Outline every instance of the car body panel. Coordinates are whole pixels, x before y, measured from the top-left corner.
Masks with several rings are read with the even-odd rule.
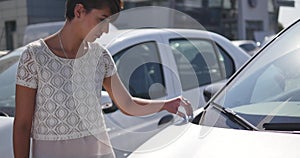
[[[245,158],[262,157],[283,158],[281,157],[297,158],[300,156],[300,152],[298,148],[300,144],[300,135],[294,135],[283,133],[252,131],[240,130],[217,128],[213,128],[206,126],[197,125],[191,123],[178,126],[173,125],[168,127],[157,135],[151,138],[144,144],[130,155],[129,158],[137,158],[142,157],[142,158],[165,157],[179,158],[186,157],[204,157],[217,158],[222,157],[226,158],[228,157],[234,158],[245,157]],[[285,146],[289,146],[288,150],[281,150]]]
[[[13,118],[11,117],[4,117],[0,116],[0,134],[1,138],[0,145],[0,151],[1,157],[6,158],[12,158],[13,156],[13,152],[12,148],[13,146],[12,141],[13,123]]]

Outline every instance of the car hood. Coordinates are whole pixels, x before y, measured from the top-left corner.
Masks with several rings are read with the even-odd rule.
[[[163,157],[181,158],[184,157],[207,157],[211,158],[244,157],[265,157],[280,158],[284,157],[295,158],[300,158],[300,152],[299,148],[300,144],[300,134],[293,134],[269,132],[252,131],[217,128],[197,125],[189,123],[190,124],[178,125],[174,125],[170,126],[149,140],[130,155],[130,158],[136,158],[140,157],[144,158]]]

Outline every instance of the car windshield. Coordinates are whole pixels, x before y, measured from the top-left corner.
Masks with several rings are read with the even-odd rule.
[[[16,74],[19,58],[24,49],[24,46],[20,48],[15,50],[5,56],[0,58],[0,107],[0,112],[3,113],[3,112],[11,116],[13,116],[14,112],[15,100],[15,82]]]
[[[300,123],[300,35],[299,37],[300,29],[300,23],[299,21],[293,25],[293,26],[278,37],[271,43],[259,54],[255,57],[252,60],[228,85],[219,95],[212,100],[212,102],[234,111],[260,129],[266,129],[266,126],[272,124],[281,124],[279,125]]]

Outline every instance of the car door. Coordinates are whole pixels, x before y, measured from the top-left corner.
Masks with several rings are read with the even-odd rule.
[[[189,32],[189,34],[181,33],[174,33],[170,32],[162,35],[165,42],[168,42],[170,49],[169,54],[172,54],[174,62],[177,68],[178,79],[173,82],[178,83],[174,85],[175,87],[182,90],[182,95],[189,99],[192,103],[194,110],[204,106],[206,102],[203,93],[203,89],[209,84],[217,82],[221,82],[229,78],[236,70],[235,59],[227,50],[222,47],[222,45],[209,36],[204,36],[200,33],[194,32],[192,36]]]
[[[156,99],[167,98],[172,92],[169,87],[171,86],[171,82],[168,81],[168,71],[164,71],[165,57],[160,54],[164,48],[160,46],[161,42],[160,36],[154,33],[147,36],[140,36],[137,38],[132,37],[123,39],[121,43],[116,42],[115,44],[111,44],[109,48],[117,67],[119,75],[124,85],[133,96],[148,99]],[[135,117],[137,116],[128,116],[124,114],[119,110],[105,114],[107,127],[112,144],[115,149],[117,156],[121,156],[133,150],[143,143],[143,142],[163,128],[167,124],[173,122],[173,115],[163,111],[156,114],[145,116]]]

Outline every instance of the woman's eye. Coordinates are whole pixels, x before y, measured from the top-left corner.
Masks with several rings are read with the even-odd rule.
[[[111,19],[109,18],[101,18],[100,17],[99,22],[109,23]]]

